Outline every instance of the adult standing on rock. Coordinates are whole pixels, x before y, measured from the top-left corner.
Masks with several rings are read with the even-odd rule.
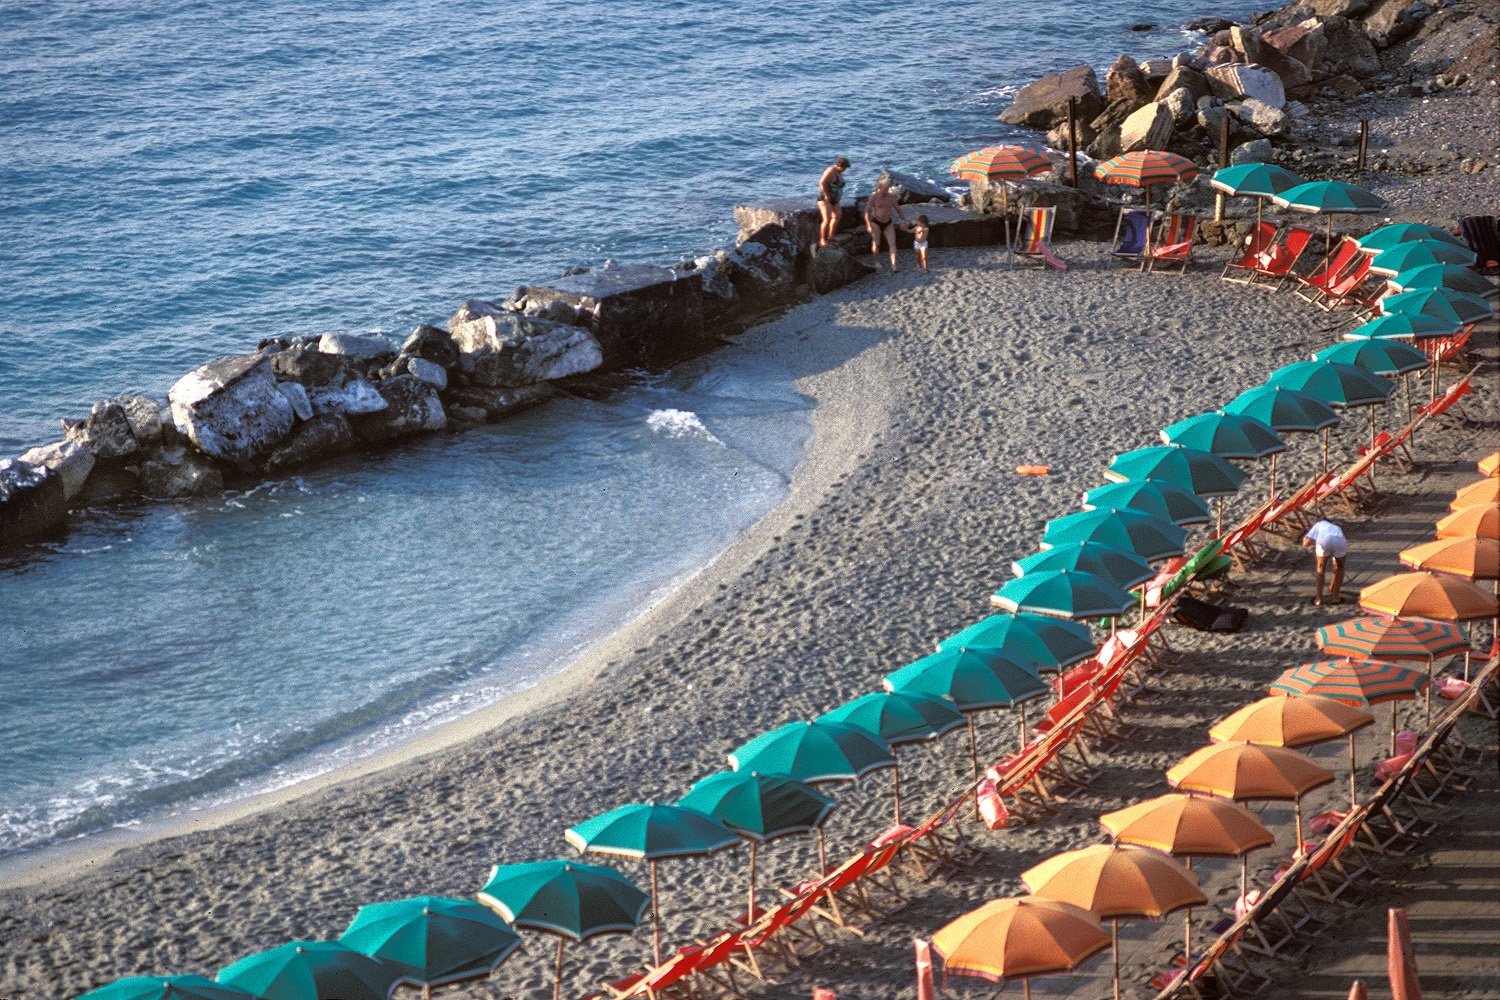
[[[871,254],[878,256],[883,233],[889,247],[891,269],[893,273],[897,271],[896,221],[898,217],[903,227],[910,228],[900,207],[897,195],[893,192],[890,177],[883,176],[877,183],[875,190],[868,198],[865,210],[866,227],[871,237]]]
[[[823,174],[820,180],[818,203],[821,219],[819,241],[820,247],[827,247],[836,235],[841,212],[841,202],[846,183],[842,175],[851,165],[847,158],[841,156]]]

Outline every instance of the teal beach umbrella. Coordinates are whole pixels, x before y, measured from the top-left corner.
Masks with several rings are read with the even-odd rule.
[[[1097,542],[1133,553],[1149,562],[1181,555],[1185,548],[1187,534],[1186,530],[1170,522],[1136,509],[1097,508],[1078,512],[1047,522],[1040,548],[1044,550],[1071,543]]]
[[[1209,523],[1213,519],[1205,502],[1188,490],[1165,481],[1149,480],[1132,480],[1123,482],[1112,482],[1084,493],[1082,510],[1107,509],[1131,509],[1138,510],[1180,526]]]
[[[895,766],[896,762],[889,745],[885,740],[857,726],[831,722],[793,722],[755,738],[727,756],[733,770],[788,776],[804,782],[853,781],[873,771]]]
[[[429,995],[433,987],[487,976],[520,945],[520,937],[492,911],[476,901],[426,896],[364,906],[339,939],[339,943],[396,969],[403,981],[420,987]]]
[[[215,979],[221,984],[248,992],[266,1000],[386,1000],[399,982],[401,974],[397,969],[336,942],[298,941],[246,957],[220,970]]]
[[[1373,339],[1420,340],[1452,336],[1459,331],[1462,324],[1419,313],[1399,314],[1376,317],[1343,335],[1345,340]]]
[[[496,911],[511,926],[554,934],[558,939],[553,1000],[560,999],[565,942],[580,942],[602,934],[631,933],[638,928],[651,897],[614,869],[558,859],[494,867],[477,900]]]
[[[1427,367],[1429,360],[1425,353],[1399,341],[1388,339],[1360,339],[1356,340],[1346,340],[1319,351],[1313,356],[1314,360],[1340,362],[1353,365],[1373,374],[1384,376],[1402,374]]]
[[[220,985],[202,976],[190,975],[161,976],[140,976],[121,978],[105,986],[80,996],[76,1000],[257,1000],[253,995],[242,990]]]
[[[1392,385],[1385,380],[1351,364],[1328,361],[1305,361],[1286,366],[1273,372],[1266,384],[1272,386],[1279,386],[1308,393],[1336,408],[1371,406],[1385,402],[1392,391]]]
[[[1305,183],[1301,177],[1281,167],[1264,163],[1247,163],[1217,170],[1210,180],[1211,187],[1230,195],[1257,198],[1256,213],[1257,229],[1261,222],[1263,201]]]
[[[1301,184],[1273,195],[1273,202],[1286,209],[1314,214],[1372,214],[1384,210],[1386,202],[1371,192],[1352,184],[1333,181],[1316,181]]]
[[[893,746],[908,743],[931,740],[963,725],[964,717],[955,704],[946,698],[911,692],[894,692],[880,691],[859,697],[819,717],[816,721],[843,723],[853,725],[879,736]]]
[[[1253,417],[1269,425],[1279,433],[1319,431],[1338,423],[1341,418],[1327,403],[1313,395],[1279,386],[1263,386],[1243,392],[1224,408],[1225,413],[1236,413]]]
[[[750,849],[748,913],[756,915],[756,862],[758,845],[784,836],[819,832],[820,858],[822,854],[822,825],[835,805],[834,801],[803,782],[789,778],[742,771],[719,772],[696,783],[676,804],[711,815],[747,839]]]
[[[1231,459],[1258,459],[1284,451],[1287,447],[1272,426],[1256,418],[1245,415],[1220,412],[1209,412],[1174,423],[1161,431],[1161,438],[1165,444],[1198,449]]]
[[[1156,446],[1126,452],[1115,456],[1105,474],[1106,478],[1116,481],[1146,480],[1150,479],[1166,481],[1188,490],[1201,497],[1227,496],[1235,493],[1247,475],[1244,471],[1221,457],[1199,449],[1174,446]],[[1148,559],[1156,558],[1136,549],[1137,553]]]
[[[1097,653],[1088,625],[1031,614],[1002,614],[989,616],[942,641],[938,646],[939,652],[957,646],[996,651],[1000,655],[1032,667],[1039,673],[1058,672]]]
[[[1036,572],[1008,581],[990,598],[993,604],[1010,611],[1023,611],[1076,620],[1115,616],[1130,610],[1137,603],[1132,595],[1103,577],[1087,572],[1063,569]]]
[[[1376,253],[1390,249],[1403,242],[1418,241],[1436,241],[1449,243],[1461,247],[1465,247],[1464,241],[1452,233],[1436,227],[1420,224],[1394,224],[1381,227],[1358,240],[1361,250],[1370,253]]]
[[[1478,256],[1470,249],[1445,242],[1429,240],[1415,240],[1400,243],[1375,255],[1370,266],[1371,273],[1380,275],[1393,276],[1412,268],[1435,264],[1472,265]]]
[[[1383,315],[1412,314],[1421,314],[1463,325],[1473,324],[1489,319],[1494,313],[1493,306],[1483,298],[1451,289],[1436,288],[1432,289],[1422,289],[1386,296],[1379,300],[1378,307]]]
[[[1405,292],[1436,288],[1448,289],[1483,298],[1496,295],[1497,289],[1494,283],[1466,267],[1452,264],[1433,263],[1412,268],[1401,272],[1391,279],[1389,284],[1399,292]]]
[[[1013,569],[1017,577],[1054,570],[1073,570],[1094,574],[1122,589],[1129,589],[1155,577],[1156,571],[1143,559],[1133,553],[1095,542],[1077,542],[1059,546],[1031,555],[1013,563]]]

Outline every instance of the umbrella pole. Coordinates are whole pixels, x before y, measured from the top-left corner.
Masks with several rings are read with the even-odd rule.
[[[820,876],[827,874],[826,850],[825,835],[821,825],[818,829],[818,851],[820,867]]]
[[[894,817],[895,825],[899,827],[902,823],[901,812],[901,787],[900,780],[899,763],[893,766],[894,794]]]
[[[1025,748],[1026,743],[1026,736],[1027,728],[1025,703],[1023,702],[1019,705],[1020,711],[1018,751]]]
[[[1299,857],[1303,852],[1303,834],[1302,811],[1301,803],[1299,797],[1294,804],[1296,835],[1297,836],[1296,847],[1292,856],[1293,860]]]
[[[1351,809],[1357,808],[1356,774],[1356,742],[1355,733],[1351,731],[1348,737],[1349,747],[1349,784]]]
[[[1391,756],[1395,756],[1395,738],[1397,727],[1397,702],[1394,698],[1391,703],[1390,738],[1390,745],[1389,752]]]
[[[1242,856],[1242,867],[1240,885],[1241,890],[1240,894],[1241,898],[1245,897],[1248,891],[1248,852]]]
[[[977,745],[973,713],[966,713],[971,749],[971,757],[976,815],[982,815],[979,808],[978,791],[979,771],[977,753]]]
[[[1216,498],[1216,521],[1215,538],[1222,537],[1223,533],[1222,529],[1223,515],[1223,496]]]
[[[757,917],[756,908],[756,874],[757,842],[752,839],[750,843],[749,878],[749,893],[747,915],[747,926],[754,923]]]
[[[1112,929],[1111,933],[1112,939],[1113,963],[1113,990],[1114,1000],[1120,1000],[1120,966],[1118,944],[1118,917],[1112,920]]]
[[[653,940],[655,964],[659,966],[662,962],[661,955],[661,943],[658,898],[658,888],[657,861],[653,858],[650,862],[652,910],[653,920]]]
[[[1270,480],[1268,502],[1274,502],[1276,494],[1276,477],[1278,453],[1273,453],[1270,457]]]
[[[431,1000],[432,992],[432,988],[430,983],[424,983],[423,988],[424,1000]]]
[[[559,935],[555,966],[555,978],[553,1000],[561,1000],[561,980],[563,965],[564,948],[566,939]]]
[[[1434,671],[1434,658],[1429,656],[1427,671],[1428,683],[1425,694],[1426,725],[1430,727],[1431,719],[1431,696]]]
[[[1144,272],[1151,258],[1153,221],[1152,217],[1151,186],[1146,184],[1145,189],[1147,224],[1147,230],[1143,257],[1140,269]]]
[[[1410,379],[1410,372],[1402,373],[1403,387],[1403,395],[1406,407],[1407,423],[1410,424],[1413,417],[1413,407],[1411,386]],[[1409,437],[1413,446],[1415,443],[1415,428],[1412,428]]]
[[[1322,432],[1322,474],[1326,476],[1328,469],[1329,445],[1329,428],[1325,427]]]
[[[1002,214],[1004,219],[1007,255],[1006,259],[1007,267],[1013,266],[1014,243],[1011,234],[1008,199],[1008,182],[1002,178],[1001,182],[1002,190]],[[1019,221],[1018,219],[1017,236],[1019,229]]]
[[[1192,941],[1191,908],[1185,909],[1184,930],[1184,940],[1185,944],[1184,957],[1184,969],[1190,969],[1193,963],[1191,941]]]
[[[1029,977],[1023,979],[1023,1000],[1030,1000]]]

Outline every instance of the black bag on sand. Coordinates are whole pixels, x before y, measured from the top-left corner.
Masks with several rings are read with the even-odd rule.
[[[1198,631],[1226,633],[1236,632],[1242,628],[1249,616],[1246,608],[1216,605],[1184,594],[1174,606],[1174,616],[1177,621]]]

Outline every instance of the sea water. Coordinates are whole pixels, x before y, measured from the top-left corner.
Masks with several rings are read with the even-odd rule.
[[[0,455],[59,438],[57,417],[83,417],[93,401],[128,390],[160,395],[188,368],[269,337],[337,331],[401,336],[419,322],[441,322],[466,296],[502,297],[516,285],[607,260],[671,262],[732,240],[735,202],[814,191],[819,172],[839,154],[851,157],[856,192],[885,165],[939,179],[957,153],[1018,134],[994,121],[1016,87],[1042,73],[1089,61],[1101,71],[1120,52],[1168,56],[1194,41],[1179,29],[1202,0],[1068,2],[609,0],[331,0],[321,3],[73,0],[0,5]],[[530,684],[688,574],[781,498],[808,431],[807,406],[772,359],[734,354],[600,400],[566,399],[503,424],[406,446],[373,461],[352,458],[254,489],[199,502],[136,505],[86,513],[62,541],[0,565],[0,854],[121,823],[148,811],[271,787],[375,750]]]

